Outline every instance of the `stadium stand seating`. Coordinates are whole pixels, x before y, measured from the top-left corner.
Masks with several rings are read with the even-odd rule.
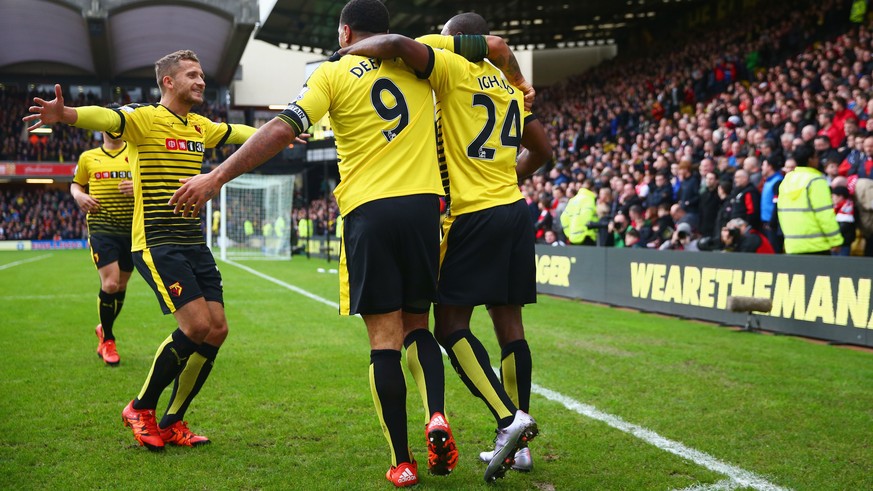
[[[833,152],[842,162],[852,149],[854,135],[867,135],[868,107],[873,108],[873,35],[867,26],[850,25],[846,1],[824,0],[805,10],[781,3],[759,5],[754,16],[731,19],[713,27],[673,34],[668,38],[653,40],[647,52],[624,54],[589,71],[548,88],[540,88],[534,110],[544,124],[554,147],[554,160],[546,169],[521,185],[536,220],[538,202],[547,201],[556,224],[564,201],[575,195],[584,179],[594,180],[594,190],[611,187],[613,195],[600,198],[601,226],[605,229],[624,208],[619,196],[628,183],[643,204],[658,171],[666,174],[670,183],[669,204],[676,201],[680,183],[676,174],[680,164],[687,162],[696,173],[701,162],[709,158],[724,181],[749,160],[767,160],[780,167],[805,126],[833,135]],[[61,128],[47,141],[24,134],[20,116],[34,94],[8,88],[0,92],[0,132],[3,136],[0,160],[73,162],[80,152],[95,145],[93,134],[73,128]],[[296,195],[295,207],[317,212],[316,232],[333,231],[335,203],[320,198],[307,203]],[[860,123],[839,133],[823,128],[840,98]],[[227,117],[226,109],[218,104],[199,109],[201,113],[219,120]],[[226,148],[207,156],[208,164],[221,162],[234,148]],[[105,103],[80,95],[72,104]],[[661,219],[669,228],[675,227],[672,217],[662,211]],[[657,207],[644,211],[653,222],[658,221]],[[767,141],[776,144],[770,153],[763,153]],[[649,247],[659,247],[663,238],[655,240]]]

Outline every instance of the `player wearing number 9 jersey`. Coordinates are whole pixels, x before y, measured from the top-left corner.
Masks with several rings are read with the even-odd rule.
[[[439,346],[427,328],[430,305],[435,299],[439,252],[439,195],[444,194],[437,163],[433,97],[430,86],[400,60],[346,56],[320,66],[311,76],[297,99],[279,116],[300,132],[329,112],[336,140],[340,181],[334,192],[344,223],[340,265],[340,309],[342,314],[362,313],[370,335],[371,347],[370,379],[373,398],[393,460],[386,477],[398,487],[417,482],[417,465],[408,450],[407,421],[400,347],[406,345],[411,372],[421,374],[417,379],[429,420],[444,421],[444,372]],[[341,19],[340,45],[353,44],[356,30],[387,32],[387,27],[361,25],[362,16],[350,14],[368,4],[380,11],[371,1],[349,2]],[[453,441],[428,458],[429,469],[435,474],[446,474],[452,471],[458,456]],[[343,39],[348,25],[353,39]],[[452,437],[445,425],[446,439]]]

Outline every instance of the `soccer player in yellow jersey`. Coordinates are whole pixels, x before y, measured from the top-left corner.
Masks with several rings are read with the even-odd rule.
[[[209,375],[218,351],[229,331],[224,309],[221,276],[202,234],[199,216],[189,217],[177,215],[168,201],[180,184],[179,180],[199,174],[205,149],[229,143],[243,143],[256,129],[252,127],[215,122],[191,112],[192,107],[203,102],[204,75],[196,54],[186,49],[166,55],[155,63],[156,78],[161,91],[161,103],[150,105],[129,105],[116,110],[92,106],[76,108],[65,107],[60,85],[55,86],[55,99],[49,102],[36,97],[25,121],[33,122],[29,129],[59,122],[90,129],[105,131],[122,138],[129,144],[128,156],[133,174],[134,208],[132,227],[132,246],[135,266],[155,292],[163,313],[173,313],[179,327],[159,347],[143,388],[121,413],[125,425],[131,427],[136,441],[154,451],[163,450],[165,445],[194,446],[210,443],[207,437],[192,433],[183,419],[185,412]],[[174,386],[168,407],[159,425],[155,417],[155,409],[162,391],[173,382]]]
[[[523,94],[504,80],[499,70],[488,62],[470,63],[454,55],[430,48],[404,37],[391,35],[370,38],[340,52],[384,58],[400,57],[414,69],[428,74],[440,103],[452,209],[444,224],[435,331],[436,337],[447,350],[453,365],[472,392],[483,399],[495,417],[498,428],[494,451],[487,453],[486,482],[501,477],[514,462],[517,452],[528,456],[523,446],[538,433],[536,424],[527,413],[530,390],[530,351],[524,338],[520,307],[536,301],[534,251],[534,236],[531,221],[517,184],[519,178],[530,174],[546,161],[551,152],[544,130],[532,115],[523,111]],[[487,352],[470,330],[470,319],[474,305],[484,305],[489,307],[504,354],[502,368],[506,389],[491,371]],[[478,14],[462,14],[448,21],[443,34],[487,34],[487,24]],[[526,146],[516,160],[519,143]],[[445,44],[445,39],[430,39],[436,44]]]
[[[98,271],[101,285],[98,297],[98,310],[99,322],[95,330],[98,340],[97,354],[108,366],[117,366],[120,361],[113,329],[115,321],[122,308],[129,279],[134,268],[131,252],[131,228],[133,205],[130,168],[126,143],[104,132],[102,146],[84,152],[80,155],[71,187],[71,193],[80,209],[87,214],[91,257]]]

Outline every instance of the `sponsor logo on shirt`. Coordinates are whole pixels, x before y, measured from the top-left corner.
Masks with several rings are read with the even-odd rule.
[[[132,179],[132,171],[103,171],[101,172],[96,172],[93,177],[97,180],[106,179]]]
[[[204,152],[204,146],[203,142],[181,139],[167,138],[165,141],[165,146],[168,151],[181,151],[198,152],[200,153]]]

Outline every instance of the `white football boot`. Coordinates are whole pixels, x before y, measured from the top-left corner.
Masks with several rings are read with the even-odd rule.
[[[503,477],[508,469],[513,465],[515,455],[521,447],[534,438],[538,432],[537,424],[533,418],[525,412],[518,410],[511,424],[507,427],[496,431],[495,446],[484,475],[484,481],[490,482]]]
[[[523,447],[516,452],[514,458],[514,462],[510,469],[521,472],[530,472],[533,468],[533,463],[529,447]],[[479,456],[481,461],[486,463],[490,462],[493,457],[494,451],[482,451]]]

